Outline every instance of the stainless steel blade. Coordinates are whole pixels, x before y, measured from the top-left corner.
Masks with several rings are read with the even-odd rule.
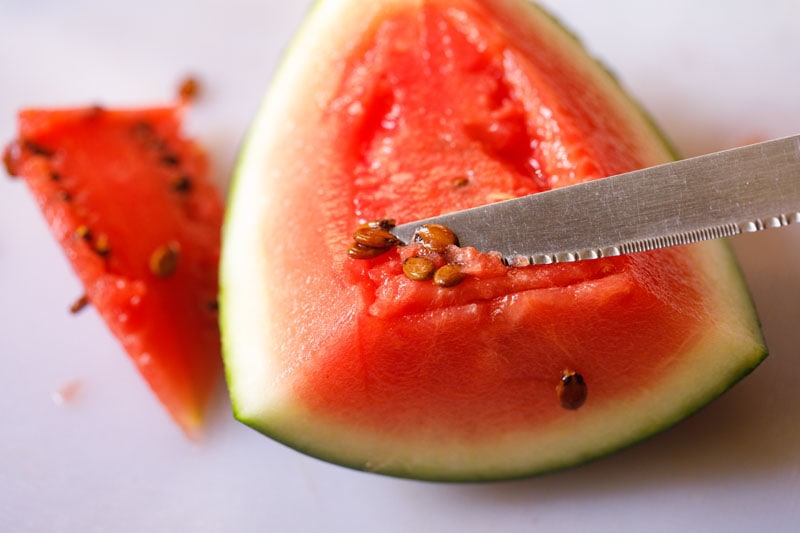
[[[471,246],[486,252],[497,251],[511,264],[540,264],[597,258],[644,251],[783,226],[800,221],[800,135],[788,137],[706,155],[554,190],[397,226],[392,231],[402,242],[410,242],[416,228],[425,223],[436,223],[448,226],[456,233],[462,246]]]

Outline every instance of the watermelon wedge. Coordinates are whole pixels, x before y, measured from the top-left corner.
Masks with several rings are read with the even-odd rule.
[[[19,113],[19,138],[8,146],[4,157],[8,172],[25,180],[87,293],[81,300],[95,307],[175,421],[190,434],[201,424],[203,410],[222,373],[217,318],[217,278],[223,205],[219,193],[208,179],[208,161],[200,147],[180,135],[181,106],[171,106],[149,109],[111,110],[97,107],[57,110],[29,109]]]
[[[451,244],[431,253],[418,245],[388,248],[376,256],[348,253],[356,229],[365,222],[393,219],[400,223],[665,162],[674,156],[659,132],[608,72],[584,51],[574,37],[538,7],[522,0],[323,0],[317,5],[291,47],[254,122],[235,175],[224,232],[221,278],[221,319],[226,372],[236,418],[259,431],[302,452],[348,467],[397,476],[438,480],[484,480],[520,477],[574,465],[629,445],[677,422],[710,401],[755,367],[766,354],[756,315],[727,243],[719,241],[630,256],[547,266],[506,267],[495,257]],[[418,256],[458,266],[465,277],[447,287],[404,271],[404,261]]]

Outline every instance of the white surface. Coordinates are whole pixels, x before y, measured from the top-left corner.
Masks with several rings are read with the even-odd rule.
[[[800,529],[800,295],[800,226],[735,240],[735,247],[752,288],[772,354],[758,370],[722,398],[678,427],[624,452],[577,469],[525,481],[479,485],[445,485],[398,480],[350,471],[303,456],[234,423],[222,391],[203,440],[189,443],[171,423],[91,309],[71,317],[66,308],[82,292],[20,181],[0,180],[0,531],[140,532],[145,531],[415,531],[787,531]],[[171,98],[177,81],[186,71],[198,74],[206,91],[189,120],[190,131],[209,148],[216,161],[216,179],[225,186],[239,142],[285,44],[301,19],[308,2],[233,0],[106,2],[98,0],[3,0],[0,19],[0,141],[13,138],[14,113],[19,107],[93,103],[146,104]],[[750,140],[800,132],[800,3],[793,0],[697,2],[547,0],[549,4],[613,70],[654,115],[685,156]],[[60,405],[51,396],[74,381],[79,386],[74,398]]]

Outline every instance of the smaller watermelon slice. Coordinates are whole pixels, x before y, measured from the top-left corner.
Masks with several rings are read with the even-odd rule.
[[[170,106],[150,109],[108,110],[96,106],[78,109],[21,111],[18,118],[19,138],[8,145],[4,159],[9,174],[23,177],[86,291],[83,300],[95,307],[172,417],[189,434],[201,424],[203,409],[221,375],[220,344],[216,312],[217,278],[223,208],[219,193],[208,179],[208,161],[198,145],[180,136],[181,106]]]

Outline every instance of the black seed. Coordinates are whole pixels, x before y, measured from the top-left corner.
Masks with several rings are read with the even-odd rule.
[[[177,155],[171,154],[166,154],[161,157],[160,162],[167,166],[178,166],[180,163],[180,159]]]
[[[187,175],[182,175],[172,181],[172,190],[179,192],[189,192],[192,188],[192,178]]]
[[[28,151],[35,155],[46,157],[51,157],[54,155],[54,151],[38,144],[32,141],[26,140],[23,144],[24,148]]]

